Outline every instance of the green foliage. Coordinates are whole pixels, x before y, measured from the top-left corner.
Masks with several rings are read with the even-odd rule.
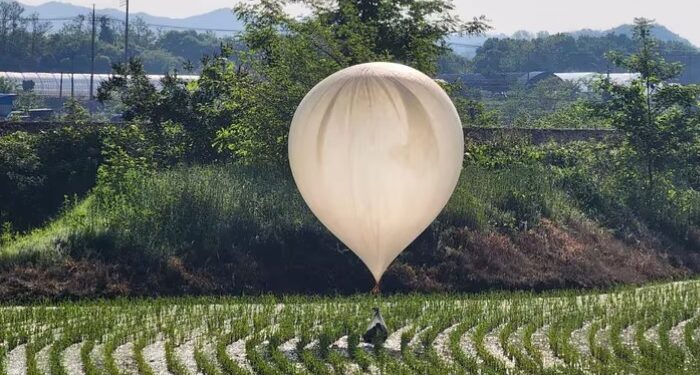
[[[464,127],[498,127],[501,125],[500,120],[500,114],[497,110],[490,109],[480,100],[481,96],[479,92],[475,90],[471,90],[460,83],[452,84],[443,83],[442,86],[446,91],[452,100],[457,110]]]
[[[559,128],[574,129],[608,129],[612,128],[611,121],[605,118],[601,118],[590,101],[579,99],[570,104],[566,104],[554,110],[550,113],[544,114],[540,118],[534,119],[528,127],[543,129],[555,129]]]
[[[75,124],[84,124],[88,122],[90,118],[90,113],[81,105],[79,101],[73,98],[69,98],[64,104],[64,108],[63,113],[59,116],[58,120],[62,122],[70,123]]]
[[[150,83],[146,75],[143,65],[140,60],[133,59],[127,64],[118,64],[114,66],[114,75],[108,80],[102,83],[98,90],[98,99],[103,102],[116,98],[125,108],[123,115],[124,120],[129,121],[139,118],[149,119],[154,118],[157,114],[156,110],[157,102],[157,91],[154,85]]]
[[[453,89],[449,91],[465,125],[489,127],[496,127],[576,129],[610,128],[610,120],[600,115],[593,104],[602,101],[601,95],[591,92],[579,82],[575,83],[552,78],[543,80],[531,85],[525,85],[519,82],[513,82],[507,91],[500,94],[485,95],[476,90]]]
[[[559,34],[551,35],[543,35],[533,38],[489,38],[482,47],[478,49],[473,61],[474,71],[485,74],[509,72],[533,72],[537,71],[558,72],[606,72],[611,70],[610,62],[606,57],[606,53],[612,50],[617,51],[624,56],[637,52],[637,45],[634,39],[618,33],[611,33],[602,36],[574,35]],[[700,56],[696,48],[687,44],[675,42],[659,42],[659,52],[669,60],[686,62],[687,63]],[[690,71],[682,79],[686,83],[700,71],[700,63],[695,59],[695,65],[685,67]]]
[[[14,104],[15,109],[21,111],[27,111],[31,109],[34,109],[43,107],[43,100],[36,93],[31,90],[20,90]]]
[[[123,119],[145,121],[155,128],[168,121],[183,125],[193,145],[186,158],[201,161],[210,161],[221,157],[215,150],[241,164],[283,165],[286,158],[286,139],[289,125],[298,104],[311,87],[337,70],[356,63],[378,60],[394,60],[415,66],[429,73],[435,71],[438,56],[446,52],[444,40],[452,32],[480,33],[487,28],[483,18],[464,23],[452,15],[452,4],[442,0],[399,3],[342,1],[337,8],[309,2],[314,14],[301,20],[291,17],[282,11],[286,1],[269,1],[240,5],[236,11],[246,23],[246,32],[241,36],[247,50],[237,52],[229,45],[223,45],[220,52],[202,59],[200,80],[187,85],[174,74],[164,77],[160,91],[146,79],[144,61],[133,60],[127,65],[115,65],[115,75],[98,89],[101,102],[115,100],[123,107]],[[483,113],[465,109],[477,121],[494,123],[494,118],[475,103],[464,104]],[[407,32],[414,36],[406,39]]]
[[[4,77],[0,77],[0,93],[14,93],[18,90],[17,89],[16,85],[12,82]]]
[[[215,143],[220,150],[231,152],[235,160],[245,163],[269,163],[284,164],[288,128],[297,105],[308,91],[325,77],[347,66],[370,61],[396,61],[413,66],[429,74],[436,73],[438,57],[446,52],[445,39],[452,32],[481,33],[488,28],[483,18],[464,23],[454,16],[452,3],[442,0],[397,2],[391,1],[341,1],[334,5],[310,1],[304,2],[312,8],[312,15],[303,19],[295,19],[284,12],[285,0],[275,0],[239,5],[235,11],[246,23],[246,31],[242,37],[248,51],[240,57],[261,80],[243,76],[233,87],[239,89],[236,96],[238,113],[226,127],[218,132]]]
[[[522,166],[533,166],[543,159],[545,155],[545,150],[532,145],[528,139],[515,135],[510,135],[504,131],[502,134],[498,135],[490,142],[471,142],[467,140],[465,148],[465,163],[477,165],[492,169],[507,169],[511,167]]]
[[[167,121],[157,126],[145,126],[133,124],[125,126],[80,126],[80,105],[74,103],[77,114],[71,115],[72,125],[35,134],[22,132],[16,132],[0,137],[0,223],[7,222],[20,232],[42,224],[60,211],[66,201],[70,201],[75,196],[82,196],[95,186],[98,176],[102,183],[102,189],[116,188],[130,171],[143,172],[157,168],[164,168],[181,163],[188,158],[192,141],[182,125]]]
[[[657,41],[651,37],[652,21],[637,18],[634,35],[638,45],[638,52],[629,56],[624,56],[618,53],[611,53],[610,58],[617,65],[639,73],[640,77],[628,86],[618,85],[604,79],[600,84],[600,89],[608,99],[599,106],[599,113],[607,118],[624,135],[617,159],[620,168],[615,190],[635,204],[652,226],[667,232],[680,239],[688,239],[688,229],[696,225],[697,209],[694,197],[700,187],[693,176],[697,171],[695,163],[700,155],[700,86],[684,86],[672,84],[668,81],[677,77],[682,69],[679,64],[667,63],[659,54]]]
[[[9,222],[19,231],[41,224],[59,211],[67,197],[84,194],[94,185],[97,168],[103,159],[100,153],[101,145],[101,138],[99,130],[92,128],[62,128],[38,134],[32,134],[17,132],[0,138],[0,222]]]
[[[100,168],[98,185],[87,199],[44,230],[12,240],[6,247],[6,254],[47,252],[50,257],[52,243],[62,243],[66,253],[76,259],[93,258],[143,265],[162,262],[174,256],[182,258],[189,266],[200,267],[214,261],[236,269],[238,282],[246,280],[252,289],[265,279],[268,287],[301,288],[329,285],[325,278],[340,274],[345,275],[338,285],[344,288],[359,284],[352,282],[368,276],[359,264],[348,273],[348,263],[357,264],[357,260],[346,252],[332,251],[342,245],[318,223],[299,195],[288,173],[272,168],[267,169],[228,165],[208,167],[178,167],[164,172],[153,172],[148,165],[151,156],[138,156],[123,146],[109,146],[122,142],[111,135],[106,135],[105,162]],[[492,170],[479,164],[465,168],[456,192],[442,215],[427,233],[436,236],[451,228],[469,228],[515,234],[533,227],[543,218],[553,218],[568,210],[550,179],[542,176],[545,171],[534,166]],[[432,252],[436,239],[413,245],[417,252]],[[290,276],[308,267],[325,269],[311,277]],[[129,146],[140,150],[136,135],[128,135]],[[288,282],[294,277],[300,284]]]
[[[540,82],[532,87],[528,87],[518,84],[508,94],[507,100],[503,101],[499,107],[504,122],[515,127],[536,127],[534,124],[539,120],[570,105],[582,97],[581,89],[577,84],[559,81],[558,79],[549,79]],[[578,121],[588,121],[590,118],[583,118]],[[562,124],[559,126],[567,126],[567,124]]]

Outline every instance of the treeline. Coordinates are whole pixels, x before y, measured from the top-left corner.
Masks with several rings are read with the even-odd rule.
[[[471,67],[476,73],[489,74],[505,72],[526,72],[539,71],[562,72],[596,72],[619,71],[606,56],[609,51],[618,51],[624,54],[631,54],[638,51],[638,43],[626,35],[610,34],[603,36],[575,36],[564,34],[542,35],[535,38],[490,38],[478,50]],[[680,62],[686,67],[679,79],[682,83],[700,82],[700,50],[685,43],[673,41],[658,41],[658,50],[665,59],[671,62]]]
[[[27,14],[24,9],[18,2],[0,1],[0,71],[82,72],[89,72],[91,68],[92,46],[92,15],[82,15],[63,25],[56,31],[51,22],[43,21],[35,14]],[[223,41],[230,44],[233,40],[225,40],[211,33],[199,33],[193,30],[156,32],[140,18],[134,18],[129,26],[130,38],[129,43],[130,57],[138,56],[149,73],[160,74],[176,69],[190,68],[198,70],[201,56],[215,52]],[[98,14],[95,21],[96,29],[95,69],[97,73],[110,73],[113,64],[124,62],[124,23]]]

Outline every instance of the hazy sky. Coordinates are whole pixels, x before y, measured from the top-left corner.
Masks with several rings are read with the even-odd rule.
[[[527,1],[516,0],[453,0],[459,14],[464,18],[484,14],[491,19],[496,32],[508,34],[518,30],[538,31],[545,30],[550,32],[569,31],[583,28],[604,29],[631,22],[634,17],[642,16],[655,19],[677,33],[700,46],[700,26],[698,26],[697,16],[700,10],[700,3],[696,0],[534,0]],[[141,11],[160,16],[181,17],[203,13],[214,9],[232,6],[237,0],[131,0],[131,8],[135,11]],[[117,8],[121,0],[62,0],[66,2],[88,6],[94,3],[100,8]],[[19,0],[21,2],[34,5],[43,3],[49,0]]]

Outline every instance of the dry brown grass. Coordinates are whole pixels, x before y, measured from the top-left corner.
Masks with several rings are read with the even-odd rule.
[[[392,286],[402,290],[410,289],[433,290],[472,291],[490,288],[528,289],[581,288],[607,287],[620,284],[638,284],[654,280],[676,279],[690,274],[687,261],[643,243],[627,244],[588,221],[571,221],[564,226],[545,219],[538,226],[528,231],[513,235],[496,232],[482,232],[465,229],[453,229],[442,236],[443,245],[429,265],[411,266],[412,259],[408,256],[392,268],[387,278]]]
[[[601,288],[622,284],[640,284],[645,282],[683,278],[700,269],[698,255],[682,251],[683,257],[660,249],[660,244],[637,241],[630,243],[621,240],[592,222],[582,219],[560,224],[546,219],[530,230],[513,234],[452,228],[438,234],[428,231],[389,269],[383,281],[383,292],[445,292],[479,291],[498,288],[515,289]],[[222,294],[289,293],[359,293],[370,286],[369,277],[347,274],[346,285],[335,285],[336,271],[328,270],[328,285],[318,285],[311,291],[295,280],[303,270],[278,270],[277,278],[287,280],[288,290],[281,290],[270,278],[271,269],[261,273],[251,260],[228,263],[213,263],[197,268],[180,258],[171,257],[159,264],[141,265],[114,264],[93,260],[70,260],[48,265],[22,265],[0,272],[0,301],[33,300],[37,298],[60,299],[94,297]],[[347,254],[347,270],[353,270],[359,266],[351,254]],[[250,268],[249,274],[241,273],[241,268]],[[307,264],[308,269],[320,266]]]

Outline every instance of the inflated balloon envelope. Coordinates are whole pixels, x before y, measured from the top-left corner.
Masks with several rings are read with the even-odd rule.
[[[378,283],[391,262],[434,220],[447,203],[457,184],[461,170],[464,152],[463,131],[457,111],[444,90],[428,76],[407,66],[391,63],[370,63],[353,66],[335,73],[318,84],[307,94],[296,111],[289,134],[289,160],[294,179],[303,198],[320,221],[364,262]]]

